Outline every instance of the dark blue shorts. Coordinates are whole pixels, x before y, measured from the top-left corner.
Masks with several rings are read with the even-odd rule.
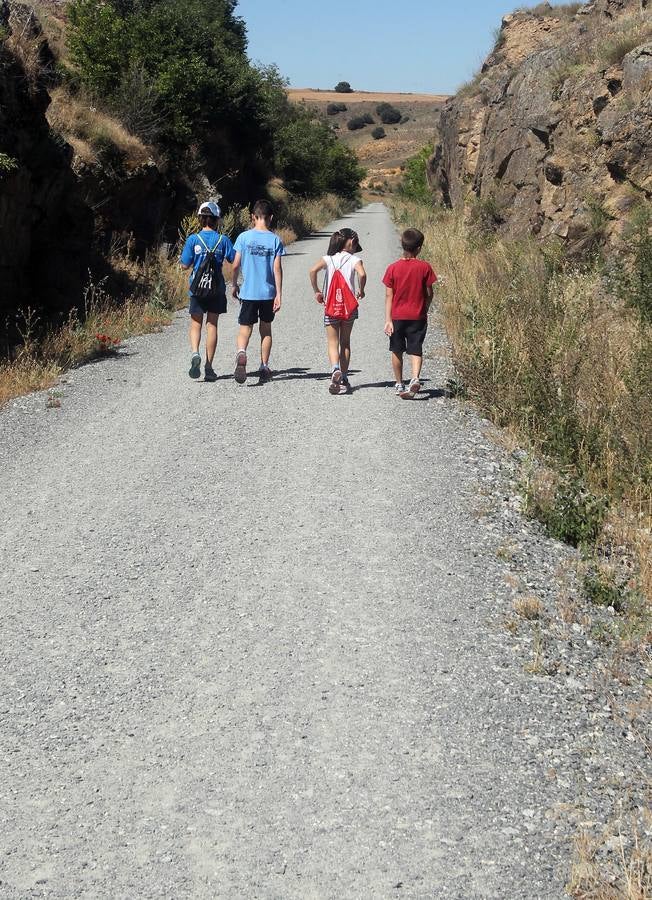
[[[191,315],[201,315],[208,313],[223,314],[227,312],[227,302],[226,293],[221,293],[214,297],[209,299],[205,298],[200,299],[190,294],[189,311]]]
[[[239,324],[254,326],[260,317],[261,322],[271,323],[274,319],[275,315],[273,308],[274,300],[264,301],[242,300],[240,312],[238,319]]]

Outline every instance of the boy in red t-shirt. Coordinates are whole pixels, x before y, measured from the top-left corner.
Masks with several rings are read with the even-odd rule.
[[[404,231],[401,237],[403,257],[388,267],[383,279],[386,290],[385,334],[390,337],[389,348],[392,354],[392,363],[395,380],[395,394],[404,398],[412,398],[421,390],[420,375],[422,363],[422,348],[428,325],[428,311],[433,298],[433,285],[437,280],[436,274],[428,262],[417,259],[424,241],[424,236],[419,230],[410,228]],[[412,376],[407,390],[403,382],[403,356],[406,351],[410,357]]]

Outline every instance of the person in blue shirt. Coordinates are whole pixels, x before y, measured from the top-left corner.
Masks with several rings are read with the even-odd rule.
[[[204,316],[206,316],[206,356],[204,374],[205,381],[210,382],[215,381],[217,376],[213,368],[213,362],[218,340],[218,317],[227,311],[226,287],[221,268],[224,259],[233,262],[235,258],[235,250],[228,236],[217,233],[221,212],[219,206],[213,201],[207,201],[200,206],[198,216],[202,227],[200,232],[189,236],[186,241],[180,257],[181,267],[185,270],[190,270],[190,281],[209,251],[217,246],[215,258],[219,268],[219,280],[217,296],[207,298],[199,298],[190,293],[189,311],[191,318],[189,336],[192,353],[189,374],[191,378],[199,379],[201,367],[201,356],[199,352]]]
[[[235,241],[236,254],[232,274],[233,297],[240,300],[239,329],[237,345],[236,364],[234,376],[238,383],[243,384],[247,377],[247,350],[254,326],[260,320],[259,326],[261,341],[261,362],[258,374],[261,381],[269,381],[272,375],[269,365],[272,343],[272,331],[271,324],[281,307],[283,277],[281,259],[285,252],[282,242],[270,229],[274,211],[267,200],[259,200],[254,204],[252,212],[252,228],[240,234]],[[242,287],[238,287],[238,279],[241,268],[243,275]]]

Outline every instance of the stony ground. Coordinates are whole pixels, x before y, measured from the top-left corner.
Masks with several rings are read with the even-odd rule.
[[[587,619],[559,612],[559,597],[575,557],[521,516],[517,494],[518,463],[473,412],[444,395],[448,364],[442,333],[431,331],[424,393],[412,403],[392,396],[383,327],[382,273],[399,248],[386,208],[373,204],[345,220],[360,233],[371,286],[354,333],[353,394],[330,397],[320,313],[311,297],[306,269],[326,248],[325,234],[293,245],[286,261],[286,300],[275,331],[274,381],[261,387],[253,377],[241,388],[231,378],[236,310],[223,319],[215,385],[189,380],[184,315],[165,333],[130,341],[119,356],[74,371],[62,386],[61,408],[47,409],[44,393],[17,402],[0,413],[2,612],[0,835],[0,897],[215,898],[562,898],[569,878],[571,840],[579,828],[606,825],[624,796],[634,811],[649,763],[631,718],[625,722],[604,699],[620,689],[633,704],[639,686],[605,674]],[[551,624],[515,622],[513,600],[536,593]]]

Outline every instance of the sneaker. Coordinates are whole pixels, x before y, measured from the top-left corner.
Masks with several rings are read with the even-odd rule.
[[[331,376],[331,381],[329,387],[329,391],[332,395],[336,395],[340,393],[340,388],[342,380],[342,374],[340,369],[334,369]]]
[[[206,362],[204,372],[204,378],[205,382],[215,382],[217,379],[217,375],[212,366]]]
[[[396,382],[395,387],[395,395],[398,396],[402,396],[402,395],[405,391],[405,387],[403,383],[401,382]]]
[[[236,356],[236,365],[234,373],[235,381],[240,384],[245,383],[247,376],[246,368],[247,362],[247,353],[243,350],[239,350]]]
[[[199,378],[201,369],[201,358],[200,354],[196,352],[192,354],[189,372],[189,376],[194,379]]]
[[[260,382],[266,382],[272,380],[272,372],[268,366],[262,363],[258,373]]]
[[[409,384],[408,390],[413,394],[417,394],[421,389],[421,384],[419,378],[412,378]]]
[[[351,390],[351,386],[348,377],[343,375],[341,381],[339,393],[342,394],[348,394]]]

